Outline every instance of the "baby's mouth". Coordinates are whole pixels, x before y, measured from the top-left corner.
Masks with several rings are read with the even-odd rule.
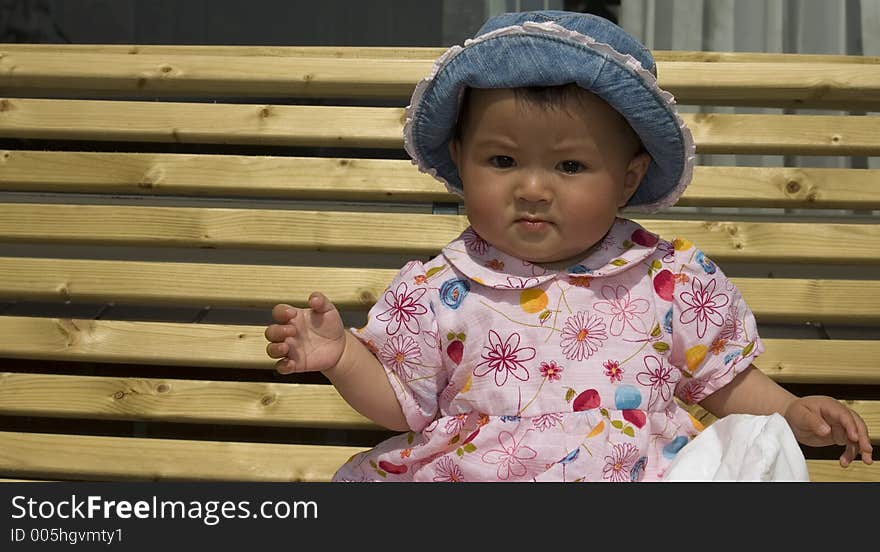
[[[515,220],[516,226],[523,230],[530,231],[542,231],[547,229],[552,224],[545,219],[534,217],[520,217]]]

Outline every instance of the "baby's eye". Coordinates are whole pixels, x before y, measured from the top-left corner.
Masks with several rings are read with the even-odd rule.
[[[493,167],[500,168],[509,168],[514,166],[515,162],[513,158],[509,156],[501,155],[497,155],[490,157],[489,162]]]
[[[580,172],[584,170],[584,165],[577,161],[569,160],[560,162],[556,167],[563,172],[569,174],[575,174]]]

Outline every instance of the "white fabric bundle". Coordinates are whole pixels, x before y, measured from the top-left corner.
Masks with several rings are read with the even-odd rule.
[[[800,482],[809,481],[805,458],[786,420],[780,415],[760,416],[738,414],[726,416],[712,424],[680,450],[664,475],[663,481],[681,482],[686,481],[783,481]]]

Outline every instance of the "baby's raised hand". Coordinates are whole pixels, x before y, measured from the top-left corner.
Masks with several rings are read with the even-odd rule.
[[[310,308],[302,309],[285,304],[277,304],[272,311],[272,316],[275,323],[266,328],[265,337],[270,342],[267,346],[267,354],[272,358],[280,359],[275,366],[279,373],[286,374],[294,372],[323,371],[334,367],[342,356],[346,343],[344,326],[340,314],[330,300],[321,293],[315,292],[309,298],[308,303]]]
[[[808,446],[827,446],[835,444],[846,446],[839,460],[842,467],[847,467],[860,453],[864,463],[872,464],[872,447],[866,425],[860,415],[831,397],[823,396],[806,396],[791,401],[785,411],[785,417],[799,442]]]

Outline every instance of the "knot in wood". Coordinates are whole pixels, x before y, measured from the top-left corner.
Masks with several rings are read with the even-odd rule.
[[[786,192],[790,194],[794,194],[798,193],[801,189],[800,183],[794,180],[789,180],[786,184]]]
[[[165,383],[162,383],[158,385],[156,389],[158,393],[166,393],[171,390],[169,385]]]
[[[268,406],[275,402],[275,397],[271,395],[266,395],[261,398],[261,404],[264,406]]]
[[[125,396],[125,392],[121,391],[118,391],[114,393],[113,398],[116,400],[122,400]]]

